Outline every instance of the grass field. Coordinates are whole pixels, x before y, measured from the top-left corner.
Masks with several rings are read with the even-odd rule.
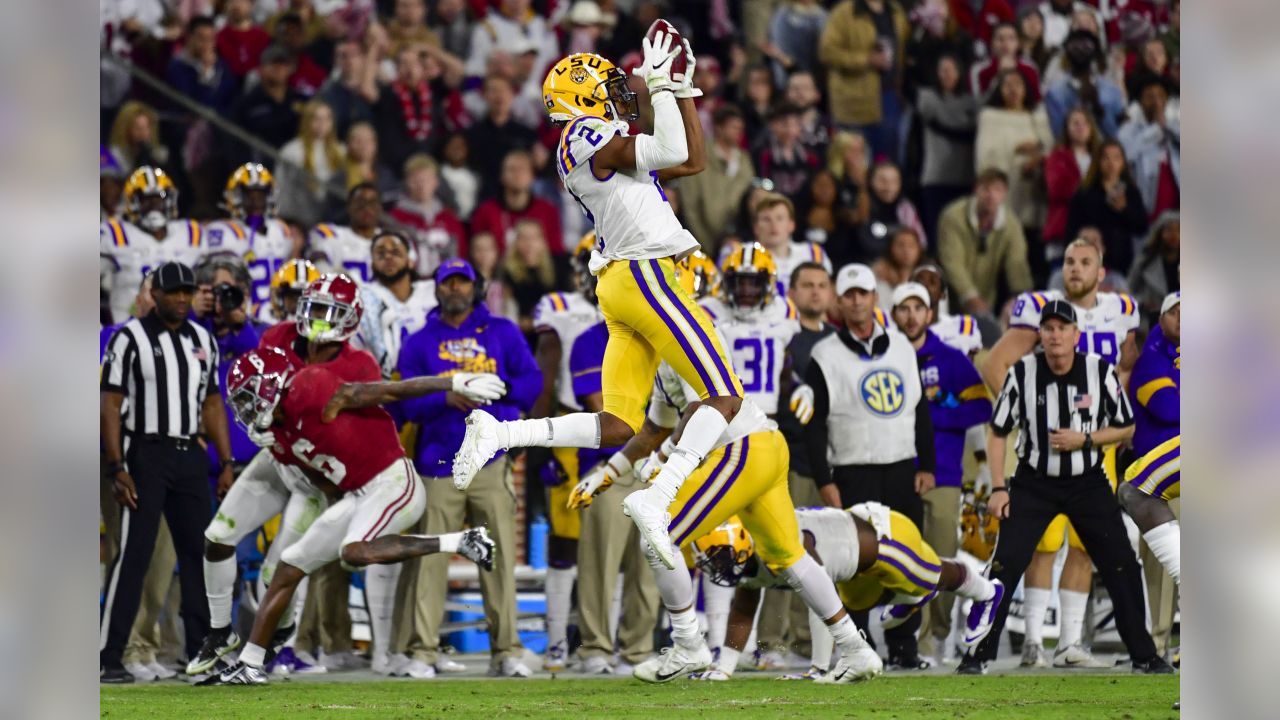
[[[861,685],[835,686],[761,678],[737,678],[727,683],[678,682],[656,687],[629,680],[570,679],[337,682],[277,682],[262,688],[229,687],[199,688],[172,683],[101,688],[101,717],[199,720],[337,718],[559,718],[563,720],[592,717],[670,720],[683,717],[732,718],[782,717],[937,718],[1033,718],[1041,720],[1056,718],[1177,718],[1179,713],[1171,708],[1180,691],[1176,676],[1101,675],[1021,675],[976,677],[944,676],[884,677]]]

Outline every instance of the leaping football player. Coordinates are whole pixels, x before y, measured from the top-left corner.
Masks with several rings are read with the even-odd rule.
[[[621,445],[642,428],[648,396],[659,362],[664,360],[694,388],[699,403],[672,455],[649,488],[626,496],[623,507],[664,567],[677,568],[677,554],[668,534],[669,510],[684,482],[720,442],[742,404],[743,388],[707,314],[677,285],[674,264],[700,246],[679,223],[662,187],[662,180],[698,173],[705,165],[705,149],[693,98],[700,94],[692,85],[695,61],[688,43],[680,40],[665,21],[658,21],[642,42],[644,62],[638,70],[648,86],[654,114],[654,134],[629,135],[627,121],[638,118],[638,105],[623,71],[602,56],[581,52],[558,61],[544,80],[544,102],[552,122],[564,125],[557,151],[557,167],[564,184],[594,224],[598,240],[590,261],[590,270],[598,279],[598,303],[608,325],[609,337],[602,368],[604,411],[501,423],[482,410],[473,411],[453,466],[455,486],[466,489],[479,469],[499,450],[530,446],[594,448]],[[682,52],[687,67],[673,75],[673,63]]]

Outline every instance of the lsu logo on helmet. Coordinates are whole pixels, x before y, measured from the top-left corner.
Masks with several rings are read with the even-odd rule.
[[[877,368],[866,373],[858,382],[859,392],[867,408],[877,415],[888,417],[896,416],[903,408],[905,402],[904,379],[896,370]]]
[[[722,267],[724,294],[725,301],[734,309],[743,310],[764,308],[777,294],[777,264],[768,250],[758,243],[753,242],[736,247],[724,261]]]
[[[229,213],[233,219],[242,220],[251,215],[274,216],[276,203],[274,179],[272,173],[260,163],[247,162],[235,169],[228,179],[223,194],[223,206]],[[264,195],[263,207],[246,208],[246,194],[254,190],[262,191]]]
[[[577,53],[563,58],[553,66],[544,80],[543,88],[544,104],[553,123],[563,123],[582,116],[592,116],[611,121],[632,121],[639,117],[638,101],[628,85],[626,74],[610,60],[593,53]]]
[[[726,587],[735,587],[744,573],[748,562],[754,555],[753,541],[737,515],[731,517],[710,532],[693,542],[693,553],[696,566],[704,572],[713,583]]]

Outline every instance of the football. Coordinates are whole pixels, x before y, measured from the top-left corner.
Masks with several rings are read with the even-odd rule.
[[[645,36],[652,42],[659,30],[672,36],[672,48],[679,48],[679,54],[673,59],[671,71],[673,78],[683,75],[687,68],[687,59],[683,47],[683,38],[674,25],[664,19],[659,18],[652,23]]]

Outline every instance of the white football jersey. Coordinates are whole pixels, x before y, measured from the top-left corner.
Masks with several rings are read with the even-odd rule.
[[[702,304],[712,318],[732,358],[735,371],[741,381],[745,394],[768,415],[774,415],[778,412],[780,388],[787,348],[791,340],[800,330],[797,311],[788,298],[776,296],[765,308],[742,311],[731,308],[720,298],[710,298]]]
[[[929,328],[943,343],[964,353],[971,358],[984,347],[980,328],[974,318],[969,315],[940,316],[935,323]]]
[[[321,223],[314,227],[308,237],[308,256],[323,273],[342,273],[359,282],[367,282],[372,278],[371,265],[371,239],[358,235],[351,227]]]
[[[802,543],[806,533],[813,536],[815,553],[821,558],[822,567],[832,581],[838,583],[851,579],[857,574],[860,556],[860,548],[854,514],[864,517],[868,515],[883,515],[887,519],[887,508],[876,503],[863,503],[847,509],[824,507],[796,508],[796,516]],[[771,587],[786,587],[786,581],[771,573],[763,563],[757,563],[755,575],[743,579],[743,585],[748,588]]]
[[[1118,363],[1120,348],[1130,332],[1135,332],[1141,321],[1135,300],[1127,294],[1103,292],[1096,292],[1096,306],[1087,309],[1072,302],[1081,334],[1078,347],[1080,351],[1099,355],[1114,365]],[[1026,328],[1038,331],[1042,309],[1050,300],[1067,299],[1062,292],[1055,290],[1024,293],[1017,298],[1012,309],[1010,326]]]
[[[360,296],[364,307],[359,333],[362,346],[373,354],[383,369],[383,375],[389,378],[398,366],[398,352],[405,338],[424,327],[429,312],[437,306],[434,280],[418,280],[413,283],[411,294],[406,301],[401,301],[385,286],[377,282],[364,283],[360,287]]]
[[[143,277],[157,266],[169,261],[177,261],[193,267],[206,251],[202,226],[194,220],[178,219],[168,221],[165,240],[160,240],[148,232],[126,221],[113,219],[100,223],[100,284],[108,293],[113,322],[127,321]]]
[[[584,332],[603,320],[603,315],[597,306],[589,301],[579,292],[557,292],[544,295],[535,307],[533,318],[536,331],[541,332],[547,331],[554,332],[559,338],[562,350],[556,386],[556,399],[561,406],[576,411],[583,410],[574,393],[570,365],[571,350],[576,339]]]
[[[591,271],[596,274],[611,261],[659,258],[684,255],[700,245],[679,222],[658,179],[658,171],[620,170],[613,172],[604,180],[595,177],[591,160],[595,153],[617,135],[628,136],[628,124],[621,122],[611,122],[597,117],[581,116],[566,124],[557,147],[557,168],[562,181],[596,229],[597,242],[590,264]]]
[[[256,306],[270,306],[270,283],[274,274],[292,255],[294,247],[293,238],[284,222],[275,218],[267,219],[264,227],[255,229],[238,220],[224,219],[212,222],[205,228],[206,244],[210,254],[230,254],[242,258],[246,262],[252,282],[251,300]]]
[[[812,242],[792,242],[787,245],[789,250],[786,257],[782,257],[778,254],[770,253],[777,266],[777,285],[779,294],[784,296],[789,288],[791,276],[797,266],[805,262],[817,262],[824,266],[829,273],[834,273],[832,262],[821,244]],[[722,266],[725,259],[741,245],[737,242],[726,243],[719,254],[718,265]]]

